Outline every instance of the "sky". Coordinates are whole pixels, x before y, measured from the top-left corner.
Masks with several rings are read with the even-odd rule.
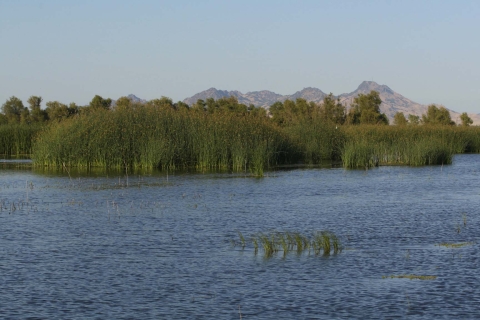
[[[0,105],[13,95],[25,101],[32,95],[42,96],[44,102],[55,101],[85,105],[96,95],[114,99],[131,94],[149,100],[166,96],[178,101],[212,87],[223,90],[237,90],[241,92],[268,90],[281,94],[292,94],[306,87],[316,87],[327,93],[339,94],[354,91],[362,81],[367,80],[383,84],[413,101],[423,104],[437,103],[459,112],[480,113],[480,0],[357,1],[337,0],[328,1],[236,0],[223,1],[193,0],[150,1],[96,0],[69,1],[63,0],[0,0]]]

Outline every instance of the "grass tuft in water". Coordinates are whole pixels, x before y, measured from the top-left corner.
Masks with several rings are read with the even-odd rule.
[[[278,252],[282,251],[284,256],[288,254],[291,251],[295,251],[299,254],[313,249],[314,254],[317,255],[323,254],[324,255],[336,254],[342,251],[340,241],[336,235],[329,231],[320,231],[315,233],[310,237],[299,232],[274,232],[267,234],[263,233],[259,233],[250,237],[256,255],[260,246],[263,250],[265,256],[269,257]],[[239,244],[243,247],[247,246],[246,239],[241,232],[238,232],[240,240]]]
[[[459,248],[472,245],[475,243],[473,242],[463,242],[459,243],[441,243],[436,245],[436,246],[440,246],[448,248]]]
[[[437,276],[431,275],[430,276],[426,275],[416,275],[410,274],[408,275],[398,275],[382,276],[382,279],[395,279],[393,278],[402,279],[419,280],[434,280],[438,277]]]

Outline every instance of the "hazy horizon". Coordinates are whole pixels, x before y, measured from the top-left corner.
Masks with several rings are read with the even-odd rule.
[[[480,47],[476,33],[480,28],[480,2],[468,0],[452,2],[422,1],[387,2],[383,1],[261,1],[143,1],[139,3],[112,0],[71,2],[57,0],[19,1],[0,1],[0,37],[1,43],[0,104],[4,103],[11,95],[26,101],[30,95],[41,95],[45,102],[55,100],[65,103],[87,104],[96,94],[114,99],[131,94],[148,100],[166,96],[178,101],[212,87],[222,90],[237,90],[241,92],[268,90],[285,96],[307,87],[316,87],[327,93],[341,94],[354,91],[362,81],[373,81],[387,86],[409,99],[422,104],[438,103],[458,112],[480,113],[480,104],[477,97],[480,77]]]

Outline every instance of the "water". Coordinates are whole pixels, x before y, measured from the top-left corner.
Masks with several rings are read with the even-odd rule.
[[[417,168],[399,167],[382,167],[367,171],[336,169],[300,169],[271,172],[265,178],[257,179],[238,174],[181,174],[121,175],[98,173],[88,175],[43,173],[21,168],[0,169],[0,318],[14,318],[177,319],[235,319],[244,318],[273,319],[334,318],[338,319],[413,318],[447,319],[480,317],[479,257],[480,155],[457,155],[452,166],[437,166]],[[317,230],[331,230],[341,238],[345,249],[342,253],[328,257],[293,253],[266,258],[260,250],[256,256],[250,243],[245,249],[230,243],[238,240],[237,230],[246,235],[277,230],[308,233]],[[381,277],[405,274],[438,276],[434,280],[385,279]],[[454,249],[435,245],[444,242],[456,243],[469,241],[474,244]]]

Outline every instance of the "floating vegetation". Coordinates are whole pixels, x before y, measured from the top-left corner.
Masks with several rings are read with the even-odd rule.
[[[472,245],[475,243],[473,242],[461,242],[459,243],[444,243],[436,244],[436,246],[440,246],[448,248],[460,248],[466,246]]]
[[[261,232],[250,237],[255,254],[257,254],[260,246],[263,250],[265,256],[270,256],[281,251],[284,256],[291,251],[299,253],[308,252],[312,252],[316,255],[325,255],[336,254],[342,251],[340,241],[334,233],[327,231],[314,232],[310,237],[299,232],[274,232],[267,234]],[[239,238],[238,242],[233,241],[234,244],[245,248],[247,245],[247,241],[241,232],[238,232]]]
[[[382,276],[382,279],[393,279],[395,278],[400,279],[407,278],[405,279],[416,280],[434,280],[438,277],[434,275],[416,275],[410,274],[408,275],[398,275]]]

